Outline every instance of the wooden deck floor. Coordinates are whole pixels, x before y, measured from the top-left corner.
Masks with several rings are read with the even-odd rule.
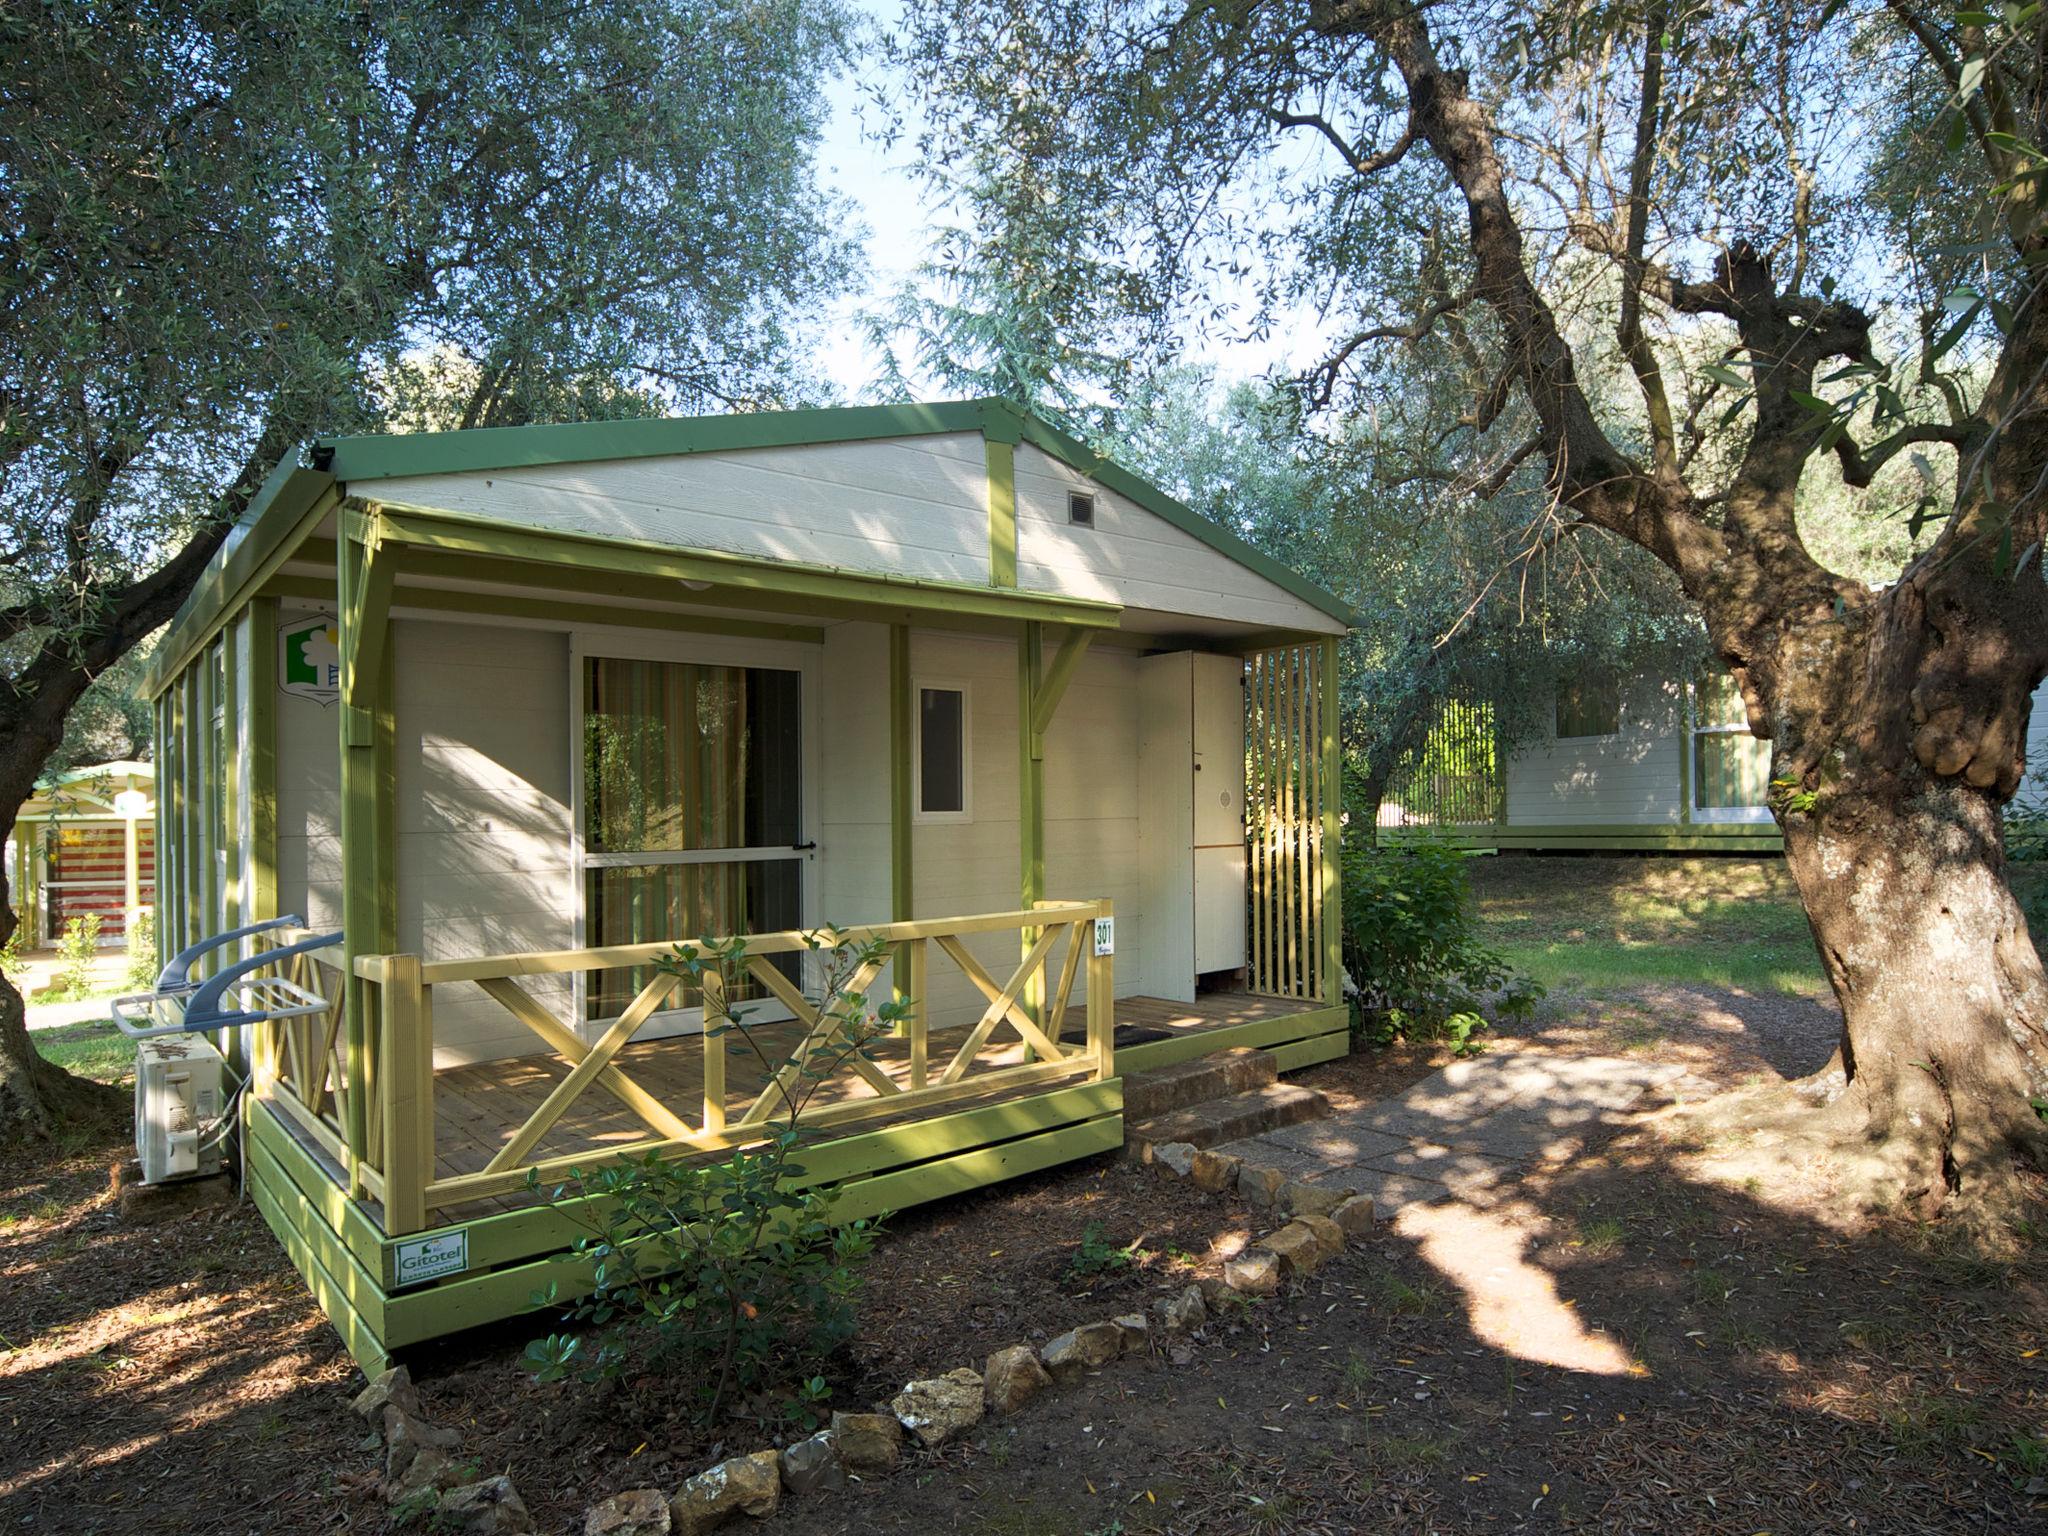
[[[444,1069],[435,1074],[435,1160],[437,1177],[482,1172],[570,1072],[569,1064],[557,1055],[532,1055]],[[1213,993],[1186,1004],[1142,995],[1118,1000],[1115,1013],[1117,1045],[1124,1046],[1294,1015],[1313,1004],[1245,993]],[[701,1039],[693,1034],[630,1044],[615,1059],[626,1075],[692,1124],[700,1118],[703,1089]],[[647,1141],[653,1133],[615,1097],[595,1084],[571,1104],[537,1147],[535,1158],[565,1157]],[[769,1070],[741,1039],[727,1037],[727,1118],[737,1120],[767,1085]],[[524,1192],[439,1210],[434,1224],[470,1220],[531,1204]],[[983,1049],[967,1079],[1025,1061],[1024,1048],[1011,1031]],[[819,1086],[813,1104],[882,1097],[874,1088],[848,1071]],[[777,1066],[800,1037],[793,1023],[753,1026],[763,1054]],[[908,1042],[890,1038],[876,1043],[871,1059],[894,1080],[908,1087]],[[928,1041],[929,1070],[934,1080],[967,1031],[934,1029]],[[847,1124],[844,1134],[856,1134],[915,1117],[878,1107],[875,1115]],[[1003,1090],[946,1106],[950,1111],[1045,1089]],[[1063,1030],[1062,1043],[1077,1043],[1086,1037],[1078,1008]]]

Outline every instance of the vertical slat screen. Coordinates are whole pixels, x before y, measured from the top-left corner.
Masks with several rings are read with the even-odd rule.
[[[1247,697],[1248,979],[1253,991],[1282,997],[1321,1001],[1326,988],[1326,923],[1337,919],[1324,900],[1322,870],[1325,811],[1333,788],[1323,782],[1323,650],[1313,645],[1258,652],[1250,658]]]

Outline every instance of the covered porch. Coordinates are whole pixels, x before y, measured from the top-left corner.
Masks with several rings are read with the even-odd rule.
[[[970,466],[980,511],[939,531],[983,581],[681,545],[625,532],[648,472],[590,468],[582,508],[518,516],[521,495],[564,494],[482,477],[467,441],[443,474],[416,439],[337,444],[324,467],[285,474],[199,593],[207,621],[179,624],[159,665],[168,860],[163,945],[287,911],[343,936],[335,949],[294,962],[328,1014],[250,1026],[233,1045],[252,1075],[242,1114],[250,1190],[360,1359],[528,1307],[537,1287],[578,1285],[573,1213],[536,1202],[528,1189],[630,1154],[711,1159],[768,1133],[784,1061],[830,1045],[808,937],[829,923],[884,948],[859,987],[910,1002],[908,1023],[818,1088],[801,1113],[810,1178],[836,1187],[846,1216],[896,1209],[1119,1145],[1123,1072],[1237,1045],[1270,1046],[1291,1069],[1346,1049],[1334,904],[1338,818],[1334,622],[1254,573],[1257,601],[1230,596],[1236,557],[1202,567],[1225,591],[1140,607],[1136,559],[1215,560],[1161,521],[1133,555],[1109,537],[1153,514],[1110,473],[982,403],[970,435],[950,415],[917,419],[918,496],[928,501]],[[749,1041],[704,1029],[705,998],[652,967],[676,942],[745,937],[732,999],[752,1010]],[[1123,563],[1019,578],[1049,547],[1031,508],[1065,504],[1092,495],[1088,558]],[[901,490],[901,452],[873,473],[876,498]],[[806,473],[857,479],[869,461],[842,456]],[[923,511],[902,537],[938,538]]]

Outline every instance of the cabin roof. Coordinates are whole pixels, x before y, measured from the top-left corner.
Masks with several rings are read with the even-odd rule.
[[[1349,604],[1157,487],[1008,400],[988,398],[919,404],[839,407],[542,425],[414,434],[373,434],[317,439],[283,461],[256,494],[173,623],[174,643],[160,648],[168,659],[226,617],[250,568],[273,558],[312,519],[332,506],[332,497],[381,480],[527,467],[976,432],[992,441],[1031,444],[1349,628],[1362,622]]]

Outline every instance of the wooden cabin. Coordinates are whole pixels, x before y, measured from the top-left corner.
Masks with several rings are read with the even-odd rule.
[[[126,944],[130,923],[154,904],[155,787],[152,763],[122,760],[74,768],[45,778],[17,815],[6,842],[8,887],[15,901],[20,947],[31,950],[55,947],[75,919],[99,917],[98,944],[105,949]]]
[[[915,1005],[902,1030],[812,1102],[808,1177],[837,1185],[846,1216],[901,1208],[1120,1145],[1122,1072],[1255,1043],[1297,1068],[1347,1049],[1339,979],[1336,643],[1353,618],[1341,602],[1015,406],[993,400],[343,439],[317,443],[271,477],[160,646],[151,683],[162,746],[163,947],[284,913],[344,936],[301,974],[332,1006],[327,1016],[252,1026],[230,1043],[252,1076],[241,1107],[247,1187],[359,1360],[528,1307],[537,1285],[578,1283],[570,1215],[533,1202],[525,1185],[654,1148],[690,1158],[760,1137],[766,1076],[702,1024],[702,999],[650,966],[673,942],[745,934],[753,1007],[791,1050],[814,1025],[817,980],[800,935],[828,922],[888,941],[892,959],[874,981]]]

